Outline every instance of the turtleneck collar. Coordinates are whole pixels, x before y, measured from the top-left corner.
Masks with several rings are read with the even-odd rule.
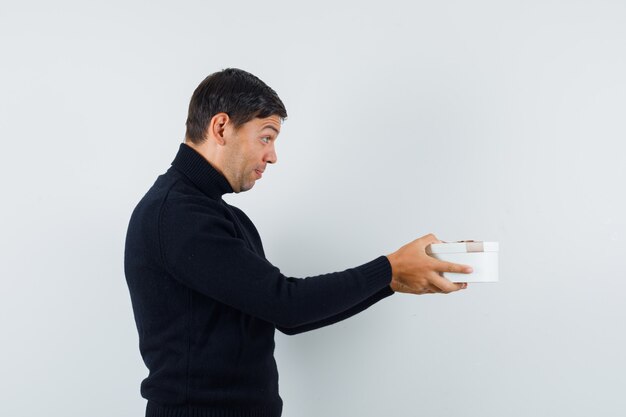
[[[226,178],[220,173],[200,154],[194,149],[185,143],[181,143],[177,154],[172,163],[173,168],[174,167],[188,178],[204,193],[210,197],[217,199],[221,198],[224,194],[234,192]]]

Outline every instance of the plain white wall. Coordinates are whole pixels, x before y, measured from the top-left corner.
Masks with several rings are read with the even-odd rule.
[[[123,271],[123,247],[127,223],[133,207],[158,176],[168,168],[183,137],[188,100],[204,76],[227,67],[240,67],[257,75],[277,91],[290,113],[277,143],[279,160],[250,193],[227,196],[227,201],[246,210],[261,232],[269,259],[289,275],[301,277],[356,266],[431,231],[446,241],[470,238],[501,242],[501,283],[475,284],[459,294],[422,296],[395,294],[348,321],[298,336],[277,335],[277,356],[285,416],[625,416],[626,350],[624,291],[626,145],[626,3],[618,1],[476,1],[158,2],[3,2],[0,11],[0,136],[2,143],[0,241],[2,288],[0,292],[0,413],[4,416],[141,416],[145,410],[138,386],[147,373],[139,355],[136,331]]]

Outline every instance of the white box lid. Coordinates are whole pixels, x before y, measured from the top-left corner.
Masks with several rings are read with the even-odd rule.
[[[467,240],[467,241],[450,242],[429,244],[426,248],[426,254],[452,253],[482,252],[499,252],[499,242],[491,242]]]

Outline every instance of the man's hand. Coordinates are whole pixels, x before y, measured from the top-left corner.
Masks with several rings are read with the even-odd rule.
[[[418,294],[435,293],[450,293],[467,287],[467,283],[452,283],[440,274],[444,272],[465,273],[472,273],[472,267],[438,260],[428,255],[425,250],[430,243],[442,243],[433,234],[429,234],[405,245],[395,252],[387,256],[392,268],[392,276],[391,289],[397,292]]]

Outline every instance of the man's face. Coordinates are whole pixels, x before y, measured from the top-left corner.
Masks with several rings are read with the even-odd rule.
[[[276,163],[275,141],[280,131],[281,126],[279,116],[275,115],[265,118],[255,118],[242,126],[236,131],[232,131],[224,152],[224,162],[223,166],[224,172],[235,193],[251,190],[257,180],[261,178],[263,172],[266,168],[267,164]]]

